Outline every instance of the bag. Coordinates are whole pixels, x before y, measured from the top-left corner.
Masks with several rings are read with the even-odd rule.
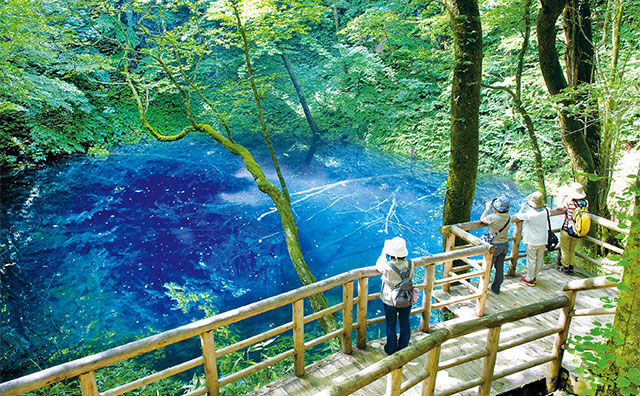
[[[547,237],[546,248],[548,251],[552,251],[557,247],[558,243],[558,238],[555,234],[551,229],[550,220],[550,214],[548,209],[546,209],[547,213],[548,224]]]
[[[496,237],[497,233],[485,233],[479,238],[483,241],[487,243],[491,243],[494,238]]]
[[[402,271],[390,261],[386,263],[403,279],[396,285],[395,285],[392,291],[392,299],[395,307],[402,308],[411,306],[415,300],[413,295],[417,294],[414,290],[418,291],[413,287],[412,276],[412,264],[409,260],[409,266],[406,270]]]
[[[572,216],[571,225],[574,232],[575,236],[582,237],[588,234],[590,227],[591,221],[590,216],[586,208],[582,206],[578,206],[574,211]]]
[[[487,243],[491,243],[493,239],[507,227],[510,221],[510,216],[509,218],[504,226],[496,233],[487,233],[483,234],[480,238],[481,240]]]

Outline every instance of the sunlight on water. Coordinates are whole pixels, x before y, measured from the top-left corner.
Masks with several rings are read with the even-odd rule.
[[[291,267],[278,215],[268,197],[260,192],[239,159],[220,148],[202,135],[174,143],[146,143],[117,149],[106,158],[79,158],[25,175],[19,180],[3,181],[2,207],[5,262],[13,262],[2,275],[2,302],[8,310],[2,313],[3,342],[15,349],[15,360],[0,362],[0,373],[32,359],[37,361],[66,348],[90,343],[98,351],[145,333],[162,331],[203,317],[204,313],[196,308],[186,314],[176,309],[164,286],[171,283],[191,293],[210,296],[218,311],[224,311],[298,287],[300,283]],[[290,151],[282,164],[289,188],[306,261],[318,280],[352,269],[374,264],[385,240],[399,234],[407,240],[411,257],[440,253],[444,175],[419,162],[412,165],[408,159],[344,144],[319,149],[313,165],[302,174],[296,161],[307,153]],[[478,185],[472,216],[477,220],[486,200],[501,191],[518,200],[523,196],[512,181],[504,179],[483,179]],[[372,302],[371,313],[382,312],[378,302]],[[255,155],[262,164],[268,163],[263,152]],[[278,183],[273,171],[265,169],[270,179]],[[380,285],[372,281],[371,290],[375,292]],[[246,327],[265,325],[257,322]]]

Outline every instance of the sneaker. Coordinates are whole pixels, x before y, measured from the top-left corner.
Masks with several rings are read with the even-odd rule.
[[[531,281],[527,281],[525,277],[522,277],[521,280],[523,282],[529,286],[535,286],[535,278]]]
[[[558,271],[564,273],[566,271],[565,267],[560,265],[561,266],[557,266],[556,269]]]
[[[565,269],[565,273],[569,275],[575,274],[574,273],[574,267],[571,265],[569,266]]]

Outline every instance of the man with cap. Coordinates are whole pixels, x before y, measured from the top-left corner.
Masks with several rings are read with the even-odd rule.
[[[523,221],[523,241],[526,245],[526,255],[527,272],[525,276],[520,280],[529,286],[535,286],[537,276],[541,267],[546,248],[547,234],[547,214],[542,193],[537,191],[530,194],[527,198],[526,202],[522,203],[520,211],[516,214],[516,218]]]
[[[410,269],[411,278],[413,275],[413,270],[411,260],[405,259],[408,254],[405,240],[400,237],[395,237],[390,240],[386,240],[381,254],[376,263],[376,268],[382,275],[382,287],[380,297],[382,301],[385,314],[387,343],[384,348],[385,352],[390,355],[401,349],[405,348],[408,344],[410,339],[410,324],[409,319],[411,306],[399,308],[395,306],[392,294],[394,287],[402,281],[400,275],[389,265],[389,261],[396,266],[401,272]],[[396,329],[396,323],[399,322],[400,328],[399,338]]]
[[[560,244],[560,259],[561,265],[556,269],[567,274],[573,274],[574,270],[575,256],[575,250],[578,243],[579,239],[573,230],[573,213],[577,207],[582,207],[588,210],[588,203],[582,184],[575,182],[570,186],[567,198],[561,208],[565,210],[565,219],[561,229]]]
[[[508,248],[508,233],[510,218],[508,213],[510,205],[510,199],[505,195],[501,195],[487,203],[485,210],[482,214],[480,220],[483,223],[488,225],[488,233],[497,233],[491,242],[495,249],[492,260],[492,265],[495,270],[495,274],[494,281],[491,286],[491,289],[494,293],[499,294],[501,285],[504,279],[504,261]],[[488,214],[492,209],[495,213]]]

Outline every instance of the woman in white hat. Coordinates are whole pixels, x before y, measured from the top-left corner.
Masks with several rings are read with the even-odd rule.
[[[387,342],[384,349],[387,354],[392,354],[408,345],[410,338],[410,325],[409,320],[411,305],[400,308],[395,306],[393,298],[393,289],[402,281],[402,277],[393,269],[392,264],[401,272],[408,270],[412,280],[413,274],[413,269],[411,261],[406,259],[408,253],[405,240],[400,237],[395,237],[390,240],[386,240],[381,254],[376,263],[376,268],[382,275],[382,281],[381,298],[385,314]],[[396,322],[399,322],[400,328],[400,333],[398,338],[396,327]]]
[[[588,210],[589,203],[586,199],[586,195],[582,185],[577,182],[571,184],[568,194],[568,198],[562,207],[565,211],[565,219],[562,227],[560,241],[560,257],[561,265],[557,267],[558,271],[570,274],[574,274],[575,253],[575,249],[578,243],[579,238],[573,230],[573,213],[577,207],[582,207]]]
[[[529,286],[535,286],[537,277],[542,264],[546,248],[547,234],[547,212],[542,193],[537,191],[530,194],[527,198],[526,202],[522,203],[520,210],[516,215],[516,219],[523,220],[523,241],[526,245],[526,255],[527,272],[525,276],[520,280]]]

